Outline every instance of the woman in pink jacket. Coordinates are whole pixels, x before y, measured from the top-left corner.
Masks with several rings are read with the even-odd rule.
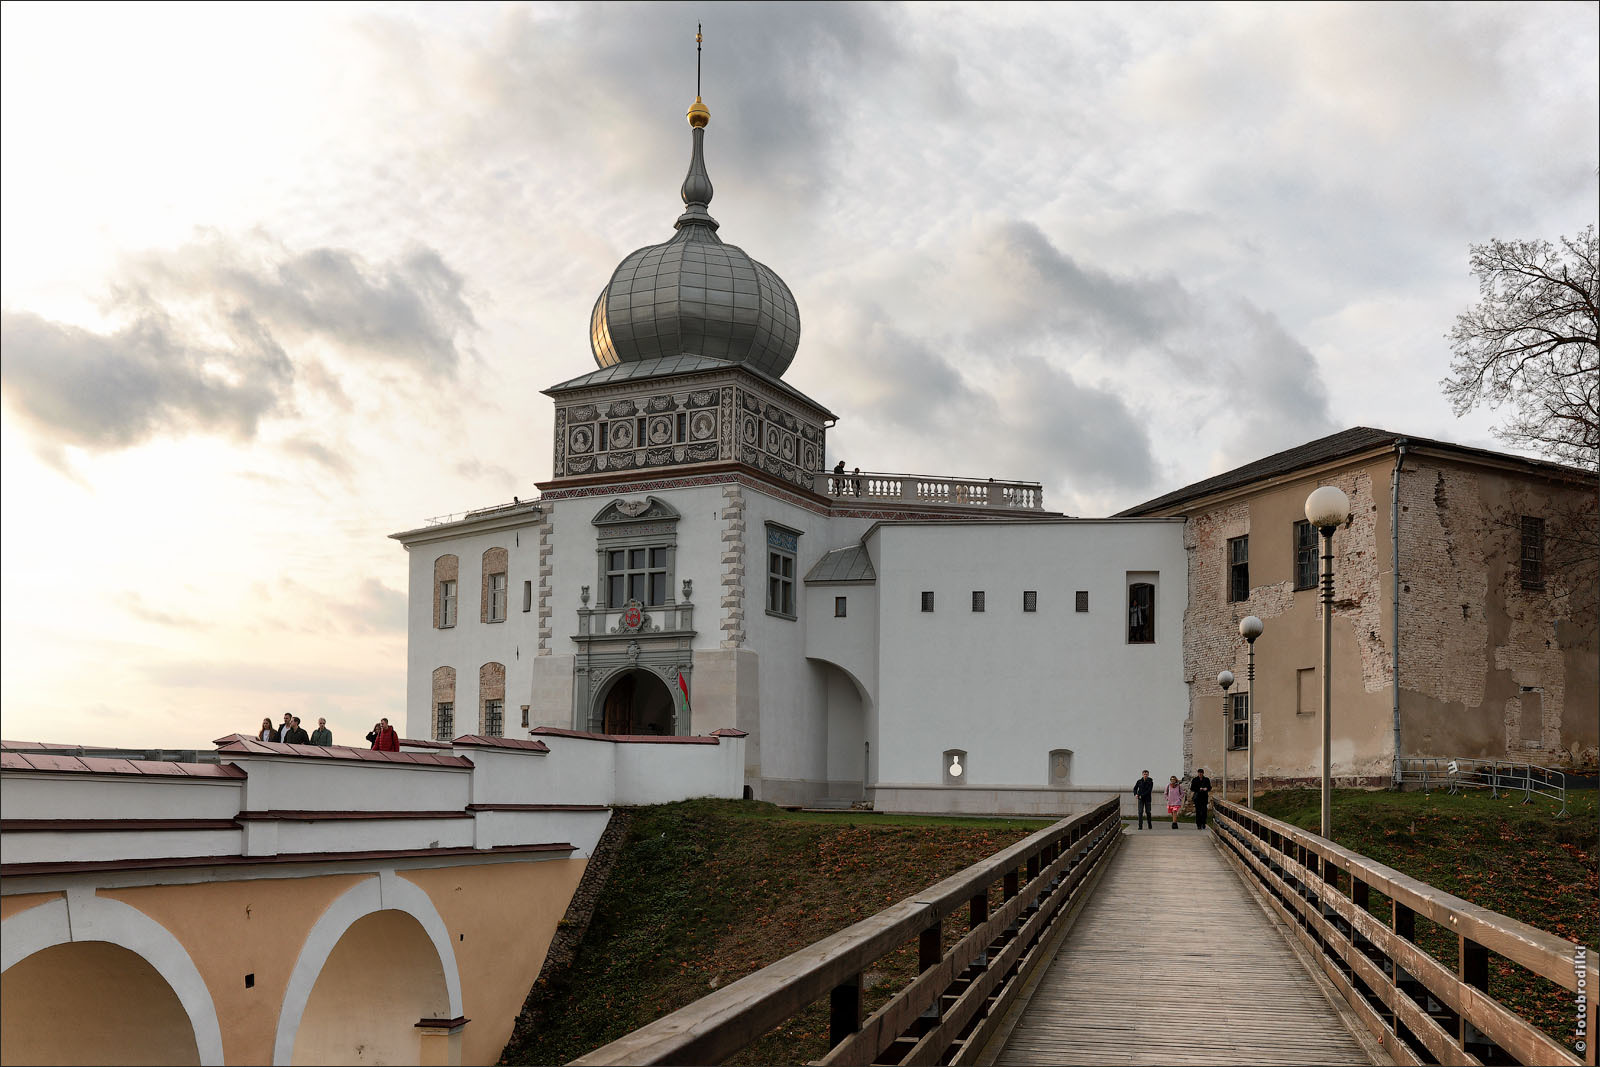
[[[1184,791],[1176,776],[1171,776],[1170,781],[1165,794],[1168,813],[1171,819],[1171,829],[1178,830],[1178,814],[1183,805],[1184,797]]]

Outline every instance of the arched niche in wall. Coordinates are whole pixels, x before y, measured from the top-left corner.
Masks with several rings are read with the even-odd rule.
[[[957,786],[969,784],[970,772],[966,750],[952,749],[944,752],[942,757],[943,775],[944,784]]]

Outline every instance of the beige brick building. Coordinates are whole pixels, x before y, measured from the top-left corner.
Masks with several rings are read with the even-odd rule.
[[[1396,747],[1402,756],[1507,757],[1550,766],[1594,765],[1597,753],[1597,632],[1592,548],[1574,554],[1572,535],[1583,527],[1593,541],[1597,478],[1591,471],[1357,426],[1175,491],[1123,512],[1131,516],[1184,516],[1189,563],[1183,670],[1190,694],[1184,741],[1186,770],[1201,766],[1218,779],[1226,742],[1235,792],[1243,782],[1245,726],[1253,722],[1257,784],[1320,778],[1321,622],[1317,574],[1320,540],[1304,519],[1304,499],[1318,484],[1336,485],[1350,497],[1350,517],[1334,534],[1335,593],[1332,660],[1332,763],[1336,780],[1380,785],[1392,780]],[[1247,647],[1237,623],[1252,614],[1266,625],[1256,645],[1254,695],[1246,678]],[[1216,675],[1226,668],[1239,679],[1226,708]],[[1591,562],[1573,567],[1573,554]]]

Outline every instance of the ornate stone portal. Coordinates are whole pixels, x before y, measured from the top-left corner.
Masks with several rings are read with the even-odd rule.
[[[682,597],[674,600],[678,511],[656,497],[640,499],[616,498],[604,506],[591,521],[596,530],[598,594],[591,605],[586,594],[577,612],[577,632],[572,636],[579,648],[574,664],[573,725],[578,729],[601,733],[616,725],[617,687],[649,683],[639,672],[652,676],[664,687],[673,708],[666,733],[684,736],[692,731],[678,699],[678,678],[681,673],[687,682],[692,676],[693,612],[688,581],[683,584]],[[607,722],[608,700],[613,706],[613,722]]]

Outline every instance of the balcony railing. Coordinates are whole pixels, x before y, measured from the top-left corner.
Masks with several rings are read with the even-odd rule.
[[[829,473],[824,480],[826,494],[836,499],[1013,510],[1045,510],[1041,483],[982,479],[970,479],[876,472]]]

